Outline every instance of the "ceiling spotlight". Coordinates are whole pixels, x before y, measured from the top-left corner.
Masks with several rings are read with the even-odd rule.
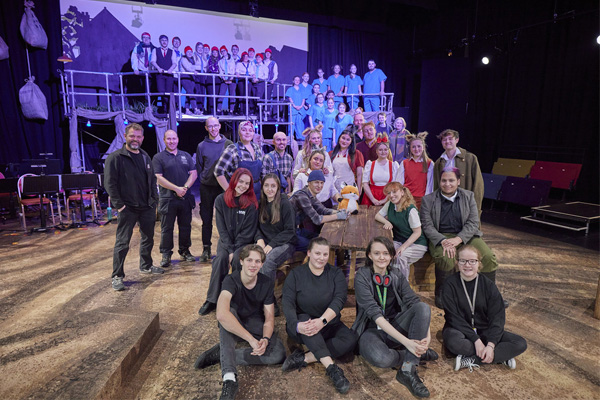
[[[150,121],[148,124],[149,129],[150,128],[154,126],[153,125]]]
[[[490,59],[488,57],[484,56],[481,60],[481,61],[484,65],[488,65],[490,63]]]
[[[86,127],[91,127],[91,123],[89,119],[86,124]]]
[[[597,38],[597,43],[600,44],[600,34]]]
[[[124,121],[124,125],[128,125],[129,122],[126,118]]]

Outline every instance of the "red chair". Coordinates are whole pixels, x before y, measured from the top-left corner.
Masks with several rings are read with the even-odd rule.
[[[552,182],[552,187],[567,190],[574,190],[579,175],[581,171],[582,165],[580,164],[565,163],[541,161],[536,161],[530,172],[530,177],[534,179],[548,180]]]
[[[20,176],[17,183],[18,195],[19,202],[21,206],[22,212],[22,225],[25,231],[27,231],[25,213],[25,207],[32,207],[40,205],[40,196],[27,196],[25,199],[23,196],[23,182],[26,177],[34,177],[39,175],[31,174],[25,174]],[[55,225],[55,218],[53,209],[53,205],[50,199],[43,195],[41,198],[42,204],[47,206],[50,210],[50,214],[52,218],[53,225]],[[60,213],[60,204],[57,200],[57,204],[59,215]]]

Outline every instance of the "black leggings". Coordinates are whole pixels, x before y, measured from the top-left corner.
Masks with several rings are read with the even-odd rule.
[[[493,363],[500,363],[515,357],[521,354],[526,350],[527,346],[526,340],[520,336],[506,331],[504,331],[498,343],[495,344]],[[476,356],[478,361],[482,361],[476,355],[475,345],[471,340],[467,339],[463,333],[453,328],[448,327],[443,330],[443,336],[444,344],[449,351],[455,355],[472,356]],[[486,345],[487,343],[485,340],[481,339]]]

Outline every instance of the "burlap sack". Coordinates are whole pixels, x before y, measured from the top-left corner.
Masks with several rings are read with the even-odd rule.
[[[19,98],[24,116],[29,119],[39,119],[48,120],[48,109],[45,96],[37,85],[34,83],[35,77],[31,76],[27,81],[25,85],[19,90]]]
[[[9,57],[9,48],[2,38],[0,36],[0,60],[8,59]]]
[[[34,47],[45,49],[47,49],[48,41],[46,33],[34,13],[29,6],[28,3],[32,5],[34,2],[26,2],[26,8],[20,24],[20,30],[25,42]]]

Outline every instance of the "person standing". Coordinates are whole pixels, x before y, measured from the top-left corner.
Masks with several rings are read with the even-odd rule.
[[[116,237],[113,258],[112,286],[114,290],[121,291],[125,289],[123,281],[124,275],[124,262],[129,249],[129,245],[134,227],[138,222],[141,236],[140,251],[140,272],[144,274],[164,274],[164,269],[152,265],[151,253],[154,242],[153,238],[158,196],[156,189],[156,179],[150,157],[141,147],[144,138],[142,126],[133,122],[127,126],[125,132],[125,146],[109,155],[106,160],[105,167],[105,188],[111,199],[113,207],[118,210]]]
[[[196,166],[197,174],[200,180],[200,214],[202,221],[202,232],[203,252],[200,258],[201,263],[211,260],[211,239],[213,227],[213,222],[214,206],[216,197],[224,191],[218,182],[214,174],[215,167],[221,155],[226,147],[233,143],[220,134],[221,125],[216,117],[209,117],[205,123],[205,128],[208,132],[208,136],[202,142],[198,144],[196,154]]]
[[[236,99],[230,96],[235,96],[236,90],[236,83],[234,80],[235,72],[236,74],[235,67],[236,63],[231,56],[227,52],[227,48],[222,45],[220,49],[222,58],[219,61],[219,67],[221,83],[220,88],[220,95],[223,96],[218,99],[217,114],[221,116],[222,110],[222,104],[226,94],[228,94],[227,101],[229,108],[229,114],[233,114],[236,101]]]
[[[166,130],[164,137],[166,149],[154,156],[153,165],[159,188],[159,204],[158,209],[161,219],[161,232],[160,253],[162,254],[161,267],[169,267],[171,263],[171,258],[173,246],[173,232],[176,218],[179,228],[179,253],[183,261],[195,262],[195,257],[190,253],[191,241],[191,231],[192,211],[195,206],[195,199],[190,189],[196,180],[197,174],[192,157],[186,152],[178,149],[179,138],[176,132],[172,130]]]
[[[273,142],[275,149],[263,157],[263,170],[262,175],[265,176],[270,173],[273,173],[277,175],[281,182],[282,191],[286,192],[290,192],[292,187],[292,171],[293,159],[291,155],[286,152],[286,150],[288,139],[284,132],[276,132],[273,137]]]
[[[460,188],[473,191],[479,214],[481,217],[481,209],[484,192],[484,183],[477,156],[460,147],[456,147],[459,141],[459,132],[451,129],[446,129],[436,137],[440,140],[445,151],[434,164],[434,190],[438,190],[442,171],[448,167],[454,167],[460,169]]]
[[[161,35],[159,39],[161,47],[153,50],[151,63],[159,73],[156,78],[157,90],[161,94],[161,105],[158,110],[160,114],[168,111],[167,103],[167,99],[164,93],[173,91],[173,84],[174,82],[173,73],[177,67],[177,60],[175,52],[172,49],[168,48],[168,37],[165,35]]]
[[[363,82],[360,76],[356,75],[357,69],[356,64],[351,64],[350,69],[350,74],[345,77],[344,91],[344,95],[351,94],[360,95],[358,96],[346,96],[346,102],[350,105],[350,109],[356,109],[358,106],[362,92],[362,88]]]
[[[223,386],[220,399],[226,400],[234,399],[238,390],[237,373],[237,365],[266,365],[281,364],[285,359],[285,349],[282,341],[274,331],[274,282],[265,275],[259,272],[266,258],[265,253],[260,245],[246,245],[240,253],[241,270],[235,271],[224,279],[221,292],[217,304],[217,319],[219,323],[220,335],[219,343],[203,353],[196,361],[194,367],[200,369],[220,363]],[[236,342],[245,341],[250,347],[236,348]]]
[[[381,101],[380,96],[383,96],[385,91],[385,82],[387,77],[383,71],[376,68],[375,60],[368,60],[368,68],[369,70],[365,75],[363,80],[364,84],[363,91],[365,94],[364,98],[365,112],[375,112],[380,110],[380,105]]]

